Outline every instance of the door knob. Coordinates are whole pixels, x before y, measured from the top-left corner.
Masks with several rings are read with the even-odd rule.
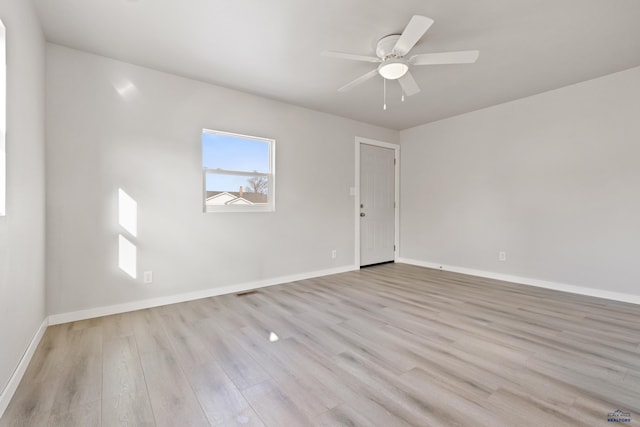
[[[361,211],[360,216],[361,217],[365,217],[365,213],[362,213]]]

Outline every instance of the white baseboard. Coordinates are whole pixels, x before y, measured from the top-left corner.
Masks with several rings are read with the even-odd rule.
[[[0,394],[0,418],[2,417],[20,383],[25,372],[41,339],[45,332],[48,325],[48,318],[45,318],[36,332],[19,362],[17,367],[10,378],[6,386]]]
[[[404,258],[399,258],[397,262],[441,270],[504,281],[560,291],[587,296],[595,297],[628,303],[640,304],[640,295],[628,294],[578,286],[524,277],[472,269],[461,267],[444,265],[436,263]]]
[[[257,281],[207,289],[205,290],[143,300],[108,306],[99,307],[83,310],[65,313],[55,314],[49,316],[49,324],[54,325],[132,311],[205,298],[221,295],[242,292],[250,290],[307,279],[352,271],[356,268],[352,265],[348,265],[335,268],[279,277]]]

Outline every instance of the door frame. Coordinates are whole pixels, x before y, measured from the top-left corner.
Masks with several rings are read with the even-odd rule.
[[[355,233],[355,252],[354,269],[360,269],[360,257],[361,253],[360,242],[360,149],[362,144],[386,148],[394,150],[395,161],[394,172],[394,200],[395,204],[394,215],[394,243],[395,247],[394,256],[394,261],[397,262],[399,258],[399,251],[400,247],[399,236],[399,209],[400,205],[399,196],[400,185],[399,181],[400,159],[400,145],[361,137],[355,137],[355,192],[354,203]]]

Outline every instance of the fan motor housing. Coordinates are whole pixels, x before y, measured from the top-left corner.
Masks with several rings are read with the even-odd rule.
[[[397,56],[393,53],[393,49],[401,35],[398,34],[394,34],[383,37],[377,42],[376,49],[376,54],[380,59],[384,60],[391,56],[396,57]]]

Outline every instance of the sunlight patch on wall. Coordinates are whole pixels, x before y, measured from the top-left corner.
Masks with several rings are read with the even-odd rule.
[[[116,91],[124,100],[129,101],[133,100],[140,93],[135,85],[135,84],[128,79],[123,77],[119,77],[117,78],[113,78],[111,83]]]
[[[119,234],[119,268],[125,272],[130,276],[135,279],[137,276],[137,250],[136,246],[123,236]]]
[[[137,236],[137,202],[124,191],[122,189],[118,189],[118,215],[119,225],[135,237]]]
[[[137,202],[122,189],[118,187],[118,224],[133,238],[137,237]],[[125,237],[123,231],[119,235],[118,260],[119,268],[135,279],[137,278],[137,248],[135,243]]]

